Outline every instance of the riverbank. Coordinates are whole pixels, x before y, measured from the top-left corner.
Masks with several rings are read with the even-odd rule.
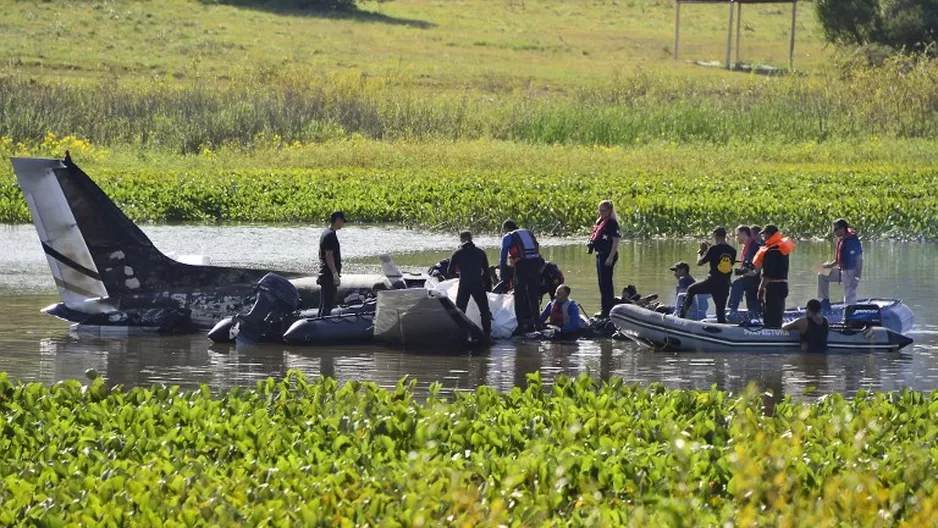
[[[815,143],[734,142],[727,145],[658,143],[633,147],[541,145],[494,141],[372,141],[360,137],[323,143],[275,144],[266,148],[205,150],[201,155],[184,155],[122,147],[103,148],[77,138],[47,135],[42,142],[31,146],[0,140],[0,155],[60,155],[68,148],[73,158],[133,220],[148,222],[320,223],[334,209],[342,209],[358,222],[387,223],[438,230],[470,228],[496,233],[503,219],[511,217],[542,232],[562,235],[582,232],[594,220],[596,203],[609,197],[616,203],[624,237],[704,235],[715,225],[776,222],[787,233],[803,237],[828,235],[830,220],[841,216],[852,220],[868,238],[938,239],[938,143],[930,140],[880,140]],[[29,223],[29,214],[9,164],[0,165],[0,222]]]
[[[414,398],[412,383],[402,380],[394,390],[382,390],[372,383],[337,384],[334,380],[308,381],[291,371],[281,383],[272,379],[214,395],[207,389],[188,392],[162,387],[111,390],[99,379],[84,388],[75,380],[50,386],[14,384],[0,373],[0,413],[4,435],[1,522],[73,523],[180,522],[352,525],[377,518],[405,524],[499,525],[512,523],[577,522],[589,524],[741,524],[788,522],[795,524],[926,524],[938,507],[934,460],[928,449],[936,435],[930,417],[937,397],[917,392],[861,393],[850,401],[836,394],[810,403],[791,403],[786,397],[771,405],[754,389],[737,396],[718,391],[670,391],[658,385],[642,388],[615,381],[600,385],[586,377],[557,379],[547,388],[536,374],[528,377],[528,387],[500,394],[485,386],[444,400],[432,394],[423,402]]]

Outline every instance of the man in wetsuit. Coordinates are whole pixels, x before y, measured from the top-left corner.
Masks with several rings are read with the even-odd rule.
[[[829,323],[827,319],[820,314],[821,310],[821,303],[815,299],[811,299],[807,304],[807,310],[806,315],[796,320],[783,325],[781,329],[798,332],[801,336],[802,350],[808,353],[819,353],[826,352],[829,329]]]
[[[730,288],[730,281],[737,253],[733,247],[726,243],[726,230],[722,227],[716,227],[712,233],[714,245],[710,246],[706,242],[702,242],[699,249],[697,262],[698,266],[709,264],[710,268],[707,278],[694,283],[688,289],[679,316],[684,319],[694,302],[695,295],[709,293],[713,299],[716,309],[716,316],[719,323],[726,323],[726,317],[725,309]]]
[[[557,288],[564,284],[565,278],[562,272],[555,263],[545,260],[541,267],[539,282],[539,302],[542,301],[545,294],[550,296],[551,301],[555,299]]]
[[[319,243],[319,271],[317,282],[321,287],[319,317],[328,316],[336,305],[337,290],[341,283],[341,276],[342,263],[340,247],[336,232],[345,225],[346,219],[343,211],[334,211],[330,216],[330,226],[322,231]]]
[[[506,220],[503,224],[504,235],[502,241],[499,261],[500,275],[504,278],[508,273],[510,262],[513,269],[513,292],[515,303],[515,309],[518,326],[518,333],[532,332],[536,329],[536,319],[540,311],[539,306],[540,272],[543,260],[539,252],[539,245],[533,233],[527,229],[519,229],[516,223],[512,220]]]
[[[794,243],[787,237],[783,238],[777,227],[771,224],[766,226],[763,232],[765,239],[765,245],[759,250],[754,258],[754,266],[761,271],[762,275],[759,291],[759,295],[764,301],[763,324],[764,328],[781,328],[782,324],[786,301],[789,291],[788,284],[789,262],[789,256],[794,247]]]
[[[475,300],[480,312],[482,329],[486,336],[491,335],[491,314],[486,292],[492,290],[491,276],[487,256],[483,250],[473,244],[471,231],[461,231],[460,236],[461,246],[455,251],[450,258],[447,276],[459,276],[459,284],[457,292],[456,306],[465,313],[467,308],[470,297]]]

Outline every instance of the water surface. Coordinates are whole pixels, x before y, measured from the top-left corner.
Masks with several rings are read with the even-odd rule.
[[[927,391],[938,386],[938,266],[938,243],[867,242],[862,295],[902,297],[915,311],[914,345],[901,354],[814,355],[747,353],[709,354],[679,354],[655,352],[626,342],[584,341],[573,343],[500,343],[484,354],[440,348],[417,352],[374,346],[302,348],[271,344],[244,349],[213,345],[203,335],[112,339],[70,334],[68,324],[38,312],[41,307],[59,301],[33,226],[0,226],[0,294],[4,307],[0,322],[0,369],[21,380],[49,383],[69,378],[84,379],[85,370],[93,367],[115,385],[177,384],[190,389],[204,383],[215,389],[244,385],[297,368],[310,376],[327,375],[341,380],[370,380],[389,388],[405,375],[416,379],[421,392],[432,382],[442,382],[445,392],[486,384],[505,390],[525,383],[527,374],[539,371],[548,383],[557,375],[587,373],[599,380],[615,376],[640,384],[659,382],[674,388],[708,388],[713,384],[736,392],[754,381],[769,390],[804,397],[833,392],[852,394],[858,389],[895,390],[906,387]],[[152,226],[143,229],[164,252],[206,255],[216,264],[314,272],[318,228]],[[455,236],[381,227],[350,227],[339,232],[348,272],[380,272],[375,254],[390,252],[402,268],[419,270],[448,255],[456,244]],[[693,260],[697,243],[688,239],[624,242],[616,273],[617,288],[634,283],[641,292],[671,296],[675,284],[668,267],[678,260]],[[591,311],[599,308],[593,259],[579,240],[550,239],[542,241],[545,256],[560,265],[573,289],[573,297]],[[814,295],[815,281],[810,265],[829,259],[831,242],[801,242],[793,255],[790,304],[802,303]],[[494,265],[498,239],[482,236],[477,242],[487,250]]]

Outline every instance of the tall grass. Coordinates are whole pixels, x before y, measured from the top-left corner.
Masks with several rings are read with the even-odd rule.
[[[522,90],[491,93],[474,87],[456,91],[433,92],[402,83],[359,76],[317,75],[295,72],[264,78],[251,76],[228,83],[200,82],[177,84],[111,80],[84,83],[37,81],[18,74],[0,75],[0,133],[21,141],[38,140],[51,131],[61,135],[77,135],[99,145],[137,145],[144,148],[189,153],[229,145],[252,146],[260,141],[311,142],[360,135],[373,139],[492,139],[552,144],[629,145],[660,141],[725,143],[732,140],[815,141],[880,137],[907,138],[938,138],[938,62],[912,58],[894,58],[881,68],[860,68],[844,73],[809,77],[757,78],[731,85],[645,72],[569,92],[548,94]]]

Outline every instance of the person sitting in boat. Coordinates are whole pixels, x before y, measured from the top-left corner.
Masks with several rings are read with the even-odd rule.
[[[682,260],[670,268],[677,280],[676,292],[673,306],[665,305],[659,305],[656,309],[657,312],[668,314],[676,314],[682,305],[688,288],[695,283],[695,279],[690,275],[690,265]],[[704,318],[708,309],[708,299],[711,297],[707,294],[700,294],[695,296],[693,304],[686,315],[690,319],[699,320]]]
[[[863,267],[863,253],[862,246],[855,230],[851,228],[845,219],[841,218],[833,222],[832,231],[837,240],[836,245],[834,259],[821,265],[822,270],[817,276],[817,292],[823,312],[831,312],[830,291],[830,282],[839,282],[843,284],[844,292],[844,303],[848,305],[856,303],[858,287]]]
[[[554,301],[557,288],[565,282],[565,278],[562,272],[556,264],[550,261],[545,260],[540,272],[540,299],[543,300],[543,295],[549,295],[550,299]]]
[[[827,349],[827,344],[829,329],[829,323],[827,319],[821,315],[821,304],[817,299],[812,299],[807,303],[806,310],[806,315],[795,320],[787,323],[781,327],[785,330],[799,332],[801,338],[802,351],[809,353],[824,353]]]
[[[547,330],[553,338],[576,338],[581,328],[580,312],[577,303],[569,298],[572,288],[562,283],[556,289],[554,299],[549,303],[541,314],[539,321],[542,326],[547,324]]]

